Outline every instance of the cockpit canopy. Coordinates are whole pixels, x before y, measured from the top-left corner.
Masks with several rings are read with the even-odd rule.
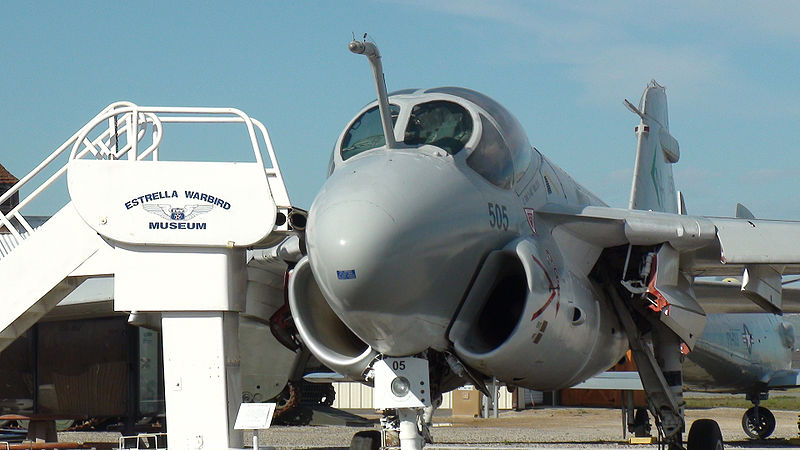
[[[405,131],[403,143],[410,146],[431,145],[441,148],[452,155],[457,153],[464,148],[472,134],[473,128],[473,123],[470,113],[461,105],[448,101],[439,100],[418,104],[413,106]]]
[[[342,160],[346,160],[365,151],[385,145],[385,138],[382,127],[378,106],[374,106],[362,114],[359,118],[354,121],[346,132],[344,136],[340,147]],[[391,104],[390,111],[393,124],[395,126],[400,110],[399,106]]]
[[[531,166],[533,150],[522,127],[513,115],[501,105],[485,95],[468,89],[455,87],[444,87],[425,90],[405,90],[389,94],[391,116],[396,135],[398,126],[403,130],[401,146],[411,148],[427,145],[438,147],[454,157],[460,157],[464,149],[466,164],[492,184],[507,190],[526,173]],[[373,103],[348,125],[338,146],[338,159],[335,154],[332,163],[339,164],[363,152],[385,146],[385,141],[378,106]]]

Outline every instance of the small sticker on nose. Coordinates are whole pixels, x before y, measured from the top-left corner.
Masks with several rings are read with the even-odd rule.
[[[338,279],[342,280],[355,279],[356,275],[355,270],[339,270],[341,271],[337,271],[337,275]]]

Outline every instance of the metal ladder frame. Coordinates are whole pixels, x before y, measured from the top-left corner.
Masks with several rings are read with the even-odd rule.
[[[264,141],[271,165],[265,172],[273,199],[279,208],[287,209],[291,206],[274,150],[267,128],[260,122],[236,108],[201,107],[159,107],[139,106],[130,102],[120,101],[111,104],[105,108],[0,197],[0,204],[9,199],[31,180],[53,164],[63,154],[70,148],[69,160],[44,182],[35,189],[6,214],[0,213],[0,226],[4,226],[13,237],[18,245],[36,230],[20,213],[26,206],[65,174],[71,160],[87,158],[90,154],[95,158],[117,160],[126,157],[128,161],[158,161],[159,149],[163,136],[163,123],[242,123],[246,126],[256,162],[263,166],[261,146],[256,131],[260,133]],[[148,123],[153,143],[140,152],[139,144],[148,133]],[[93,138],[88,137],[96,130],[106,121],[109,126]],[[119,140],[124,134],[126,142],[120,149]]]

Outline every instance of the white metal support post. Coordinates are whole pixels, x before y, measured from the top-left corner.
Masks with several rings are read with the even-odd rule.
[[[164,358],[165,395],[168,425],[167,439],[169,448],[202,449],[242,448],[242,433],[233,429],[241,398],[241,382],[239,348],[239,312],[244,309],[246,286],[246,257],[244,249],[205,248],[190,246],[154,246],[117,243],[115,251],[115,309],[120,311],[161,312]]]
[[[242,447],[242,434],[232,430],[241,399],[241,379],[239,371],[238,330],[238,312],[164,312],[162,320],[163,344],[164,348],[165,396],[169,423],[168,435],[169,447],[190,449]]]

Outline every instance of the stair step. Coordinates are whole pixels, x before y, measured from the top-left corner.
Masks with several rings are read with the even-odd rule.
[[[52,309],[70,292],[79,284],[79,280],[72,280],[68,278],[72,272],[101,248],[108,245],[83,220],[78,214],[73,205],[69,203],[6,256],[0,259],[0,285],[3,289],[0,299],[0,351],[25,332]]]

